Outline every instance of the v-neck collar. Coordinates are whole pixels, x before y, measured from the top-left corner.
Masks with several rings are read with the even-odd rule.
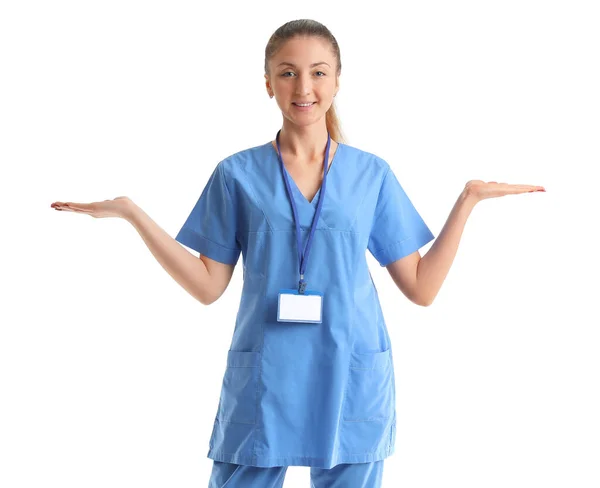
[[[318,199],[321,193],[322,183],[310,202],[300,190],[295,181],[291,175],[287,170],[284,163],[283,168],[288,176],[291,183],[297,194],[299,194],[303,202],[313,206],[318,202]],[[329,176],[331,170],[338,155],[340,148],[343,144],[336,141],[337,145],[336,150],[330,163],[327,170],[327,176]],[[269,145],[273,151],[278,165],[280,167],[279,157],[277,149],[273,145],[272,141],[269,141]]]

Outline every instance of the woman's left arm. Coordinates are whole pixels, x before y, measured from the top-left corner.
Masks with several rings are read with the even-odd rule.
[[[413,302],[419,305],[428,306],[432,303],[439,291],[449,271],[457,252],[458,247],[467,219],[475,205],[482,200],[512,194],[539,191],[545,191],[544,187],[532,185],[520,185],[492,182],[484,182],[480,180],[470,180],[465,186],[452,209],[444,226],[426,254],[422,258],[418,251],[389,264],[387,268],[398,288]]]

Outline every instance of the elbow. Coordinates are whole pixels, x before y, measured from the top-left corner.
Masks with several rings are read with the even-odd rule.
[[[207,306],[215,302],[213,301],[215,300],[208,300],[205,298],[203,298],[197,297],[197,300],[203,305]]]
[[[196,297],[198,301],[202,304],[207,306],[212,304],[215,302],[222,296],[223,292],[212,292],[209,290],[207,290],[202,293],[197,294]]]
[[[218,296],[214,296],[204,295],[205,296],[200,296],[196,297],[198,301],[202,304],[206,306],[213,304],[219,297]]]
[[[436,297],[416,297],[411,301],[417,305],[424,307],[429,307],[433,302],[435,298]]]
[[[218,297],[211,296],[211,295],[205,292],[199,293],[201,292],[197,292],[193,294],[194,298],[198,301],[203,305],[209,305],[215,302]]]

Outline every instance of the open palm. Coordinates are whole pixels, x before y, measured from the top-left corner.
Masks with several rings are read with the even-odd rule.
[[[127,196],[121,196],[111,200],[106,200],[98,202],[86,203],[64,202],[55,202],[51,204],[51,207],[59,211],[69,211],[79,213],[87,214],[95,218],[117,217],[121,218],[125,216],[133,203]]]
[[[471,180],[466,183],[466,188],[469,194],[479,200],[503,196],[510,194],[515,194],[539,191],[546,191],[542,186],[533,185],[500,183],[493,181],[489,182],[485,182],[481,180]]]

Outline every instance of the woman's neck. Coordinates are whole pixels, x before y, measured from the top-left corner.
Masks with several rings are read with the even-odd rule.
[[[279,135],[279,143],[282,153],[285,153],[297,159],[306,161],[319,160],[323,160],[328,137],[325,124],[313,124],[303,127],[293,126],[289,127],[285,123]]]

